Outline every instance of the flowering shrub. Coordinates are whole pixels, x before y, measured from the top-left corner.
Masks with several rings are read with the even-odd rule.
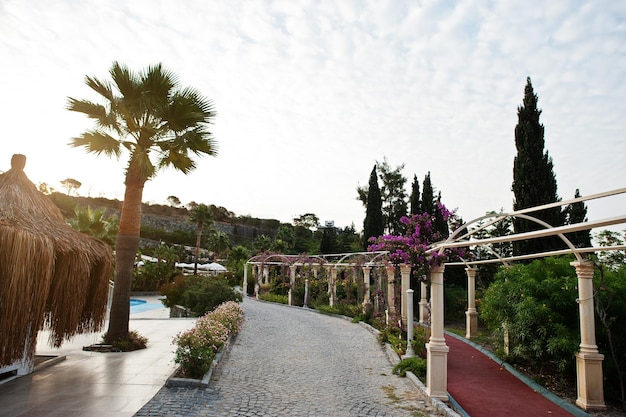
[[[232,301],[228,301],[218,306],[211,312],[206,315],[212,318],[224,325],[232,335],[239,332],[244,319],[244,314],[243,310],[239,304]]]
[[[199,379],[210,370],[214,359],[219,350],[226,344],[230,335],[239,332],[243,319],[243,310],[236,302],[228,302],[219,306],[212,312],[198,319],[194,328],[178,334],[173,341],[177,345],[174,362],[179,365],[182,372],[186,377]]]
[[[415,267],[415,272],[420,275],[427,275],[430,267],[440,265],[446,261],[455,260],[467,256],[467,248],[447,248],[441,254],[437,252],[427,253],[434,243],[443,241],[446,237],[436,228],[436,217],[428,213],[421,213],[410,217],[404,216],[399,220],[406,226],[406,232],[404,236],[392,235],[383,235],[376,238],[370,238],[371,245],[367,248],[371,251],[388,251],[389,260],[394,264],[407,264]],[[442,219],[449,225],[457,228],[459,220],[455,213],[450,211],[442,204],[438,203],[437,208]]]

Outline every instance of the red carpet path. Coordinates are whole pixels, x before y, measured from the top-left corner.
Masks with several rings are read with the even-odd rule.
[[[446,342],[449,347],[448,360],[448,392],[470,417],[531,417],[540,416],[563,417],[572,417],[573,415],[537,392],[527,385],[486,355],[468,344],[450,335],[445,335]]]

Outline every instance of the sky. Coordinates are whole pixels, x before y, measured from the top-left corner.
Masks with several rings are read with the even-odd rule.
[[[145,185],[144,202],[167,205],[167,196],[177,196],[183,204],[194,202],[222,206],[238,215],[276,219],[287,223],[309,212],[340,227],[353,225],[361,231],[365,212],[355,189],[367,185],[372,166],[386,159],[392,168],[404,165],[408,194],[414,175],[421,184],[428,171],[436,192],[441,192],[443,203],[468,221],[491,211],[512,211],[512,170],[515,154],[514,131],[527,77],[531,78],[545,128],[545,148],[553,160],[559,196],[566,201],[579,189],[583,196],[626,187],[626,2],[610,0],[584,1],[488,1],[246,0],[108,0],[0,0],[0,111],[3,134],[0,171],[9,170],[12,153],[27,155],[26,173],[35,184],[44,182],[62,192],[60,181],[70,177],[82,183],[79,195],[123,199],[125,158],[111,159],[68,146],[69,140],[94,126],[87,117],[66,110],[68,97],[97,101],[99,96],[84,84],[86,75],[108,80],[110,67],[115,60],[137,71],[160,62],[179,77],[181,85],[194,87],[214,103],[217,114],[211,129],[218,146],[218,156],[197,159],[198,168],[188,175],[167,169]],[[614,217],[626,211],[624,195],[587,203],[589,220]]]

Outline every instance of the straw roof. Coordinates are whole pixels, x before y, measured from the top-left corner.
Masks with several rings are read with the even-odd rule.
[[[37,190],[36,186],[27,178],[23,170],[26,158],[22,155],[14,155],[11,162],[12,168],[0,176],[0,366],[7,365],[34,354],[38,332],[44,325],[50,329],[50,345],[57,347],[65,340],[79,333],[100,330],[105,319],[108,284],[112,271],[113,259],[110,247],[101,241],[78,232],[67,225],[60,210],[50,199]]]

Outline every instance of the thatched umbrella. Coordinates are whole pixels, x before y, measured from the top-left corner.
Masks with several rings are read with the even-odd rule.
[[[27,178],[23,170],[26,158],[22,155],[14,155],[11,161],[11,169],[0,176],[0,366],[8,365],[23,358],[33,358],[35,351],[38,331],[45,326],[50,330],[50,344],[58,348],[64,341],[79,333],[100,330],[105,319],[108,284],[112,271],[113,259],[110,247],[101,241],[78,232],[73,229],[66,223],[60,210],[51,200],[37,190],[36,186]]]

